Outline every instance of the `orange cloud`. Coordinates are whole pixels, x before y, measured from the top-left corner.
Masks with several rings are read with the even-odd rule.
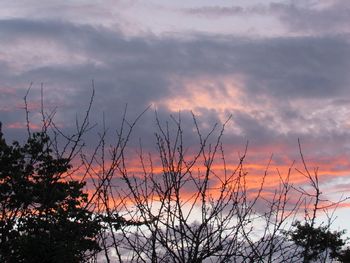
[[[25,129],[27,128],[27,124],[24,122],[16,122],[12,123],[6,124],[3,126],[8,129]],[[29,128],[33,130],[41,130],[42,127],[38,125],[33,123],[29,123]]]
[[[169,98],[164,98],[160,101],[153,101],[152,104],[156,106],[154,107],[161,106],[165,107],[174,112],[183,111],[192,111],[199,116],[201,115],[201,109],[214,110],[218,113],[223,120],[227,118],[225,114],[227,110],[234,110],[247,111],[247,108],[242,97],[243,95],[242,89],[243,85],[243,80],[242,76],[236,75],[232,76],[224,75],[219,76],[198,76],[191,78],[186,78],[172,77],[172,90],[177,91]]]

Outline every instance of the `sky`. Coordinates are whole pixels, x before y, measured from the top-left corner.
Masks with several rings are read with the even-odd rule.
[[[49,111],[56,108],[55,123],[67,132],[74,131],[75,118],[84,114],[92,92],[92,79],[96,88],[91,118],[97,124],[96,133],[101,129],[101,119],[104,114],[106,126],[112,130],[118,125],[126,105],[128,115],[131,119],[150,106],[140,121],[133,136],[136,146],[141,138],[147,150],[154,151],[155,109],[162,120],[181,114],[182,121],[188,129],[188,146],[198,143],[194,136],[191,112],[195,115],[204,134],[216,123],[221,124],[231,116],[223,138],[228,156],[237,157],[249,140],[247,161],[265,167],[273,153],[272,169],[289,167],[294,160],[300,165],[298,138],[301,142],[305,159],[311,168],[318,167],[323,190],[335,199],[350,192],[350,2],[346,0],[199,0],[176,1],[164,0],[77,0],[73,1],[1,0],[0,8],[0,117],[5,135],[12,139],[20,138],[25,128],[24,97],[29,86],[32,85],[28,98],[30,114],[34,130],[40,110],[40,90],[43,85],[45,109]],[[346,209],[339,209],[339,226],[346,228]],[[96,137],[91,133],[86,136],[93,143]]]

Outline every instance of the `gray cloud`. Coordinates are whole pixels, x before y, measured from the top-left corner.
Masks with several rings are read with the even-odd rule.
[[[247,10],[240,6],[231,6],[227,7],[217,6],[205,6],[207,7],[202,7],[183,9],[182,11],[187,14],[194,15],[199,15],[207,17],[217,18],[221,16],[244,15],[243,14],[248,14]]]
[[[338,101],[347,95],[349,82],[348,72],[350,57],[350,47],[347,38],[343,36],[295,37],[283,37],[263,39],[251,39],[229,36],[220,36],[196,35],[189,39],[184,38],[147,36],[127,37],[118,31],[99,26],[95,27],[58,21],[14,19],[0,21],[1,43],[5,49],[11,50],[13,57],[5,57],[1,64],[4,69],[1,74],[3,83],[11,88],[16,87],[25,91],[31,81],[35,81],[37,89],[40,82],[44,82],[46,98],[49,106],[58,105],[57,119],[60,123],[73,123],[77,111],[82,113],[91,93],[91,79],[95,79],[96,91],[93,119],[98,123],[104,111],[109,125],[115,125],[127,102],[130,116],[135,116],[152,103],[166,100],[177,95],[186,94],[187,86],[173,84],[173,77],[190,79],[199,76],[214,77],[240,75],[243,80],[242,91],[243,95],[242,99],[248,109],[254,105],[260,105],[264,117],[256,117],[253,112],[234,112],[233,122],[243,131],[241,135],[232,135],[232,142],[241,145],[243,140],[255,138],[257,144],[273,143],[276,138],[281,141],[288,140],[295,142],[299,135],[308,137],[347,134],[346,125],[341,124],[343,117],[339,119],[332,117],[340,108]],[[153,138],[154,114],[148,114],[138,133],[140,137]],[[202,123],[220,122],[219,111],[206,109],[207,104],[196,110],[202,114]],[[18,114],[0,112],[1,118],[8,121],[16,119]],[[330,109],[316,116],[311,113],[318,110],[322,102]],[[159,109],[159,114],[164,117],[172,113],[166,106]],[[191,116],[186,113],[183,117],[185,125],[191,125]],[[345,115],[348,110],[348,104],[342,106]],[[41,53],[46,46],[50,53]],[[37,92],[33,94],[34,101],[38,99]],[[294,105],[297,100],[304,108]],[[319,104],[311,103],[315,99],[320,100]],[[29,54],[24,54],[24,50],[31,50]],[[222,86],[222,93],[228,87]],[[268,104],[274,106],[265,109]],[[326,128],[327,124],[335,127]],[[305,108],[309,115],[305,116]],[[288,127],[282,132],[284,126]]]
[[[282,3],[275,3],[270,5],[270,12],[277,14],[283,24],[284,23],[290,29],[295,32],[304,32],[316,34],[325,33],[335,34],[338,33],[349,33],[350,29],[349,25],[350,21],[350,5],[348,1],[344,0],[337,1],[330,1],[327,6],[320,7],[318,4],[322,4],[322,0],[316,4],[312,5],[308,0],[306,5],[300,5],[292,3],[288,4]]]
[[[184,8],[180,10],[185,14],[206,18],[217,19],[227,17],[240,17],[246,19],[249,17],[258,16],[266,18],[277,18],[281,24],[285,26],[291,33],[297,33],[317,35],[322,34],[335,34],[350,33],[350,6],[349,2],[345,0],[327,1],[327,3],[322,1],[313,1],[306,0],[302,1],[266,1],[262,3],[250,5],[222,6],[218,5],[214,6],[200,6],[192,8]]]

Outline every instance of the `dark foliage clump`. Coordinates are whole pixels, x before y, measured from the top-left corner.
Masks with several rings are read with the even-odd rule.
[[[96,217],[85,207],[88,197],[83,188],[85,183],[63,177],[71,167],[69,160],[58,156],[54,156],[49,136],[44,132],[30,134],[24,146],[14,141],[11,146],[7,144],[0,129],[0,262],[80,262],[85,261],[100,249],[96,238],[100,225]]]
[[[341,238],[345,231],[330,231],[327,226],[323,226],[315,227],[308,223],[307,222],[303,224],[298,221],[293,225],[295,226],[294,230],[289,233],[292,241],[297,245],[303,249],[302,253],[303,255],[303,262],[307,263],[310,262],[316,262],[321,260],[325,253],[329,253],[330,257],[333,259],[337,259],[341,262],[349,262],[350,256],[349,250],[342,250],[347,241]]]

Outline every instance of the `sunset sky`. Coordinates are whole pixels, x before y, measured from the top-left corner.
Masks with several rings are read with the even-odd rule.
[[[324,192],[337,199],[341,194],[350,195],[350,2],[346,0],[193,0],[181,1],[159,0],[93,0],[77,1],[1,0],[0,8],[0,117],[5,135],[12,139],[20,139],[25,127],[25,119],[23,98],[29,86],[33,83],[28,99],[34,129],[40,106],[40,87],[43,82],[45,103],[47,110],[57,107],[55,122],[67,132],[73,131],[76,117],[84,114],[91,95],[91,80],[95,83],[95,95],[91,119],[99,125],[87,137],[93,144],[94,136],[101,128],[101,118],[105,114],[106,126],[114,130],[119,121],[126,104],[131,119],[151,105],[135,130],[135,146],[142,139],[147,150],[154,151],[154,109],[164,121],[172,114],[181,118],[189,133],[193,127],[190,112],[195,114],[204,133],[214,124],[223,122],[232,115],[224,136],[227,155],[237,157],[249,140],[247,161],[265,167],[273,153],[272,168],[287,168],[294,160],[300,165],[298,138],[301,140],[305,157],[311,169],[318,166]],[[350,213],[344,209],[339,214],[339,226],[347,229],[346,220],[350,220]],[[198,142],[189,135],[189,146]]]

